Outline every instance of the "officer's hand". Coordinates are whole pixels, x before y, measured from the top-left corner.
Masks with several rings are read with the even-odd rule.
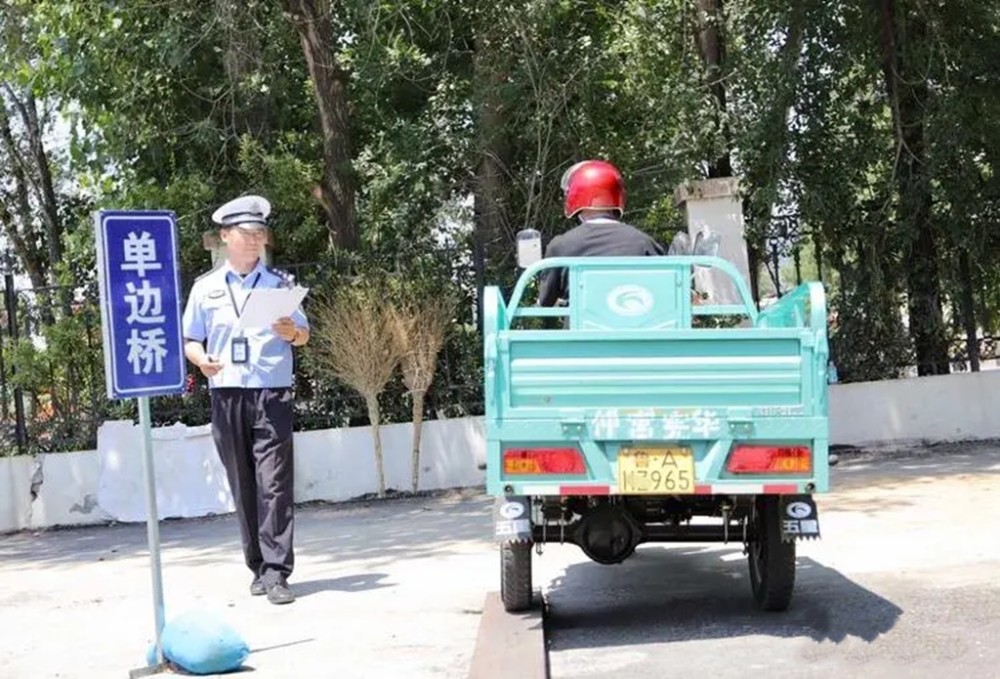
[[[296,326],[290,317],[281,317],[272,326],[272,330],[282,339],[285,341],[290,342],[295,338]]]
[[[210,357],[206,356],[198,366],[202,373],[207,377],[211,377],[218,373],[223,368],[223,364]]]

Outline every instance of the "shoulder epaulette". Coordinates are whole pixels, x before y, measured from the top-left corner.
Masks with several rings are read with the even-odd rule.
[[[281,282],[282,286],[287,287],[294,287],[294,276],[289,272],[283,269],[267,265],[266,270],[270,273],[278,278]]]

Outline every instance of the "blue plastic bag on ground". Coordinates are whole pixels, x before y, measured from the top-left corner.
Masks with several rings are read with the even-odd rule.
[[[192,610],[178,616],[165,624],[161,639],[164,658],[185,671],[198,675],[217,674],[238,670],[250,653],[248,645],[239,633],[219,615],[206,610]],[[147,661],[150,666],[156,664],[156,646],[152,643],[147,654]]]

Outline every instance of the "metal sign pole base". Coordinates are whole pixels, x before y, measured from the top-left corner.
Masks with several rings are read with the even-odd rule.
[[[168,663],[160,663],[158,665],[130,670],[129,675],[129,679],[137,679],[164,674],[175,674],[173,666]]]

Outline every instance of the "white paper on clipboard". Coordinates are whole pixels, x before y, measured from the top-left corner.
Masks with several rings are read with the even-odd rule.
[[[258,289],[252,292],[244,308],[234,329],[236,331],[252,328],[268,328],[281,317],[289,317],[297,310],[309,291],[308,288],[297,286],[293,288],[280,288]]]

